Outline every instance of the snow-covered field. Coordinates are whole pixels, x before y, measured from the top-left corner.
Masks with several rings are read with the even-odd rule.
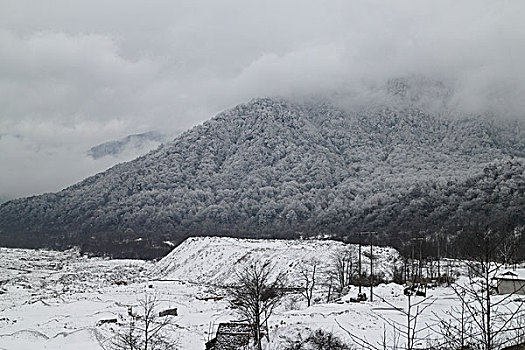
[[[219,323],[237,319],[235,313],[228,305],[227,292],[219,286],[230,283],[236,267],[260,259],[270,259],[278,271],[297,271],[298,264],[315,258],[327,267],[333,252],[347,247],[336,241],[264,241],[223,238],[192,238],[183,243],[162,260],[156,263],[134,260],[112,260],[84,257],[75,251],[61,252],[0,248],[0,349],[18,350],[23,349],[102,349],[119,325],[111,323],[101,325],[99,321],[117,318],[119,323],[126,317],[129,306],[136,306],[145,293],[156,294],[161,302],[160,309],[178,308],[178,316],[173,316],[180,349],[204,349],[205,342],[212,338]],[[393,341],[393,324],[404,325],[406,321],[407,300],[402,286],[391,283],[376,286],[374,302],[350,303],[349,298],[357,294],[357,288],[352,288],[347,295],[336,302],[325,303],[323,290],[319,289],[320,300],[308,309],[301,295],[288,295],[270,320],[270,342],[267,349],[279,349],[282,344],[308,331],[322,328],[335,333],[347,341],[365,341],[379,347],[385,335],[389,342]],[[437,315],[441,315],[459,302],[450,288],[437,288],[428,291],[427,298],[413,297],[412,303],[422,301],[421,307],[429,305],[418,319],[417,344],[424,347],[430,338],[435,338]],[[391,277],[392,265],[399,262],[396,250],[378,247],[374,252],[377,270]],[[363,256],[363,269],[367,268],[369,259]],[[401,345],[405,342],[401,335]]]

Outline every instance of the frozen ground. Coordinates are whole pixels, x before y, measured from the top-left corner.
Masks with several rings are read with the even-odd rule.
[[[189,239],[158,263],[130,260],[107,260],[80,256],[77,251],[59,252],[0,248],[0,349],[18,350],[23,349],[68,349],[101,350],[118,326],[114,324],[96,325],[101,320],[116,318],[120,321],[125,317],[129,306],[135,306],[144,293],[156,293],[161,301],[160,309],[177,307],[179,316],[174,317],[181,349],[204,349],[204,343],[211,338],[219,323],[236,319],[235,312],[228,307],[227,294],[220,286],[229,282],[234,269],[240,264],[262,258],[271,258],[279,269],[293,270],[298,263],[315,257],[324,262],[329,261],[331,251],[343,248],[342,243],[321,241],[266,241],[207,238]],[[332,331],[348,341],[365,341],[379,348],[385,334],[389,342],[393,342],[393,324],[401,326],[406,323],[407,297],[403,295],[403,287],[395,284],[384,284],[374,288],[375,302],[349,303],[349,298],[357,293],[356,287],[337,302],[325,303],[326,291],[318,289],[319,301],[307,309],[304,299],[298,295],[288,295],[269,323],[271,339],[267,349],[279,349],[283,344],[310,329],[321,328]],[[437,317],[459,303],[450,288],[437,288],[428,291],[427,298],[416,297],[411,300],[429,306],[418,319],[417,345],[424,346],[435,334]],[[397,260],[397,253],[391,249],[377,249],[377,270],[387,274]],[[399,343],[404,344],[402,336]]]

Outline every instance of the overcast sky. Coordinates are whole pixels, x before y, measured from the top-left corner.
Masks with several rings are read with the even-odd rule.
[[[98,143],[145,131],[186,129],[209,118],[219,111],[255,97],[314,94],[356,89],[380,83],[389,78],[418,74],[442,81],[454,88],[456,101],[467,110],[475,112],[487,110],[519,116],[525,105],[525,0],[449,0],[323,1],[171,0],[45,0],[0,0],[0,196],[14,197],[59,190],[111,165],[116,159],[92,160],[85,155],[86,150]]]

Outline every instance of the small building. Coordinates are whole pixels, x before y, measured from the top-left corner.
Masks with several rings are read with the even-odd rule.
[[[520,343],[522,344],[518,344],[506,347],[501,350],[525,350],[525,343]]]
[[[250,341],[252,338],[252,330],[250,325],[246,323],[231,322],[229,323],[221,323],[219,324],[215,338],[206,343],[206,350],[237,350],[248,349]]]
[[[510,271],[510,270],[496,276],[495,278],[497,281],[497,288],[498,294],[518,294],[525,295],[525,269],[518,269]]]

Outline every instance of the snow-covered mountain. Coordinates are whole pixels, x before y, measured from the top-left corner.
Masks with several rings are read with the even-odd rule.
[[[145,133],[129,135],[121,139],[110,141],[91,147],[87,154],[94,159],[101,158],[107,156],[117,156],[125,152],[131,152],[135,153],[144,151],[145,153],[159,146],[160,144],[169,140],[167,136],[157,131],[150,131]]]
[[[523,123],[478,116],[468,117],[446,110],[430,112],[412,101],[419,98],[401,83],[391,85],[393,101],[400,95],[403,103],[372,104],[364,108],[348,109],[326,102],[294,102],[277,99],[263,98],[239,105],[188,131],[144,156],[116,166],[59,192],[11,201],[0,206],[0,243],[4,245],[35,246],[63,246],[77,244],[88,250],[112,252],[122,256],[156,256],[170,249],[163,241],[179,242],[190,235],[230,235],[246,237],[293,237],[311,235],[327,235],[347,238],[362,230],[380,231],[382,242],[398,246],[413,233],[439,229],[452,233],[471,223],[496,226],[509,230],[525,224],[525,131]]]

